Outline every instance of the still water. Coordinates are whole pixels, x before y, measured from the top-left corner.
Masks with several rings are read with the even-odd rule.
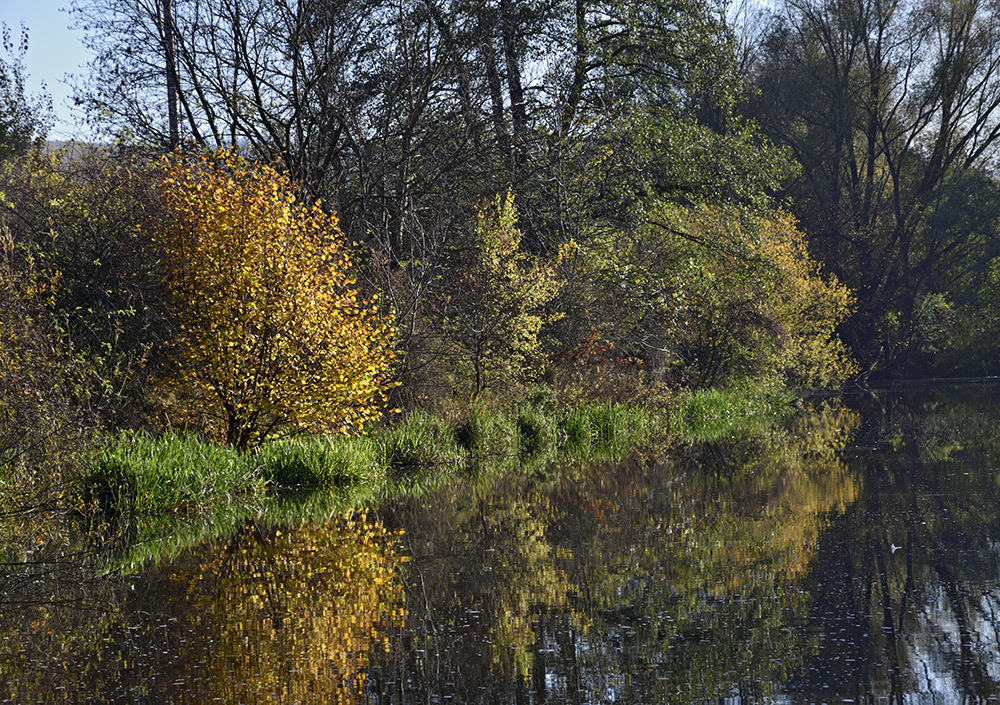
[[[966,703],[1000,701],[1000,386],[981,384],[954,387],[897,389],[817,404],[779,428],[682,449],[668,459],[638,459],[615,465],[463,479],[430,494],[357,512],[288,523],[243,519],[215,540],[164,555],[137,553],[131,569],[97,576],[78,555],[7,565],[0,595],[0,702],[357,703]]]

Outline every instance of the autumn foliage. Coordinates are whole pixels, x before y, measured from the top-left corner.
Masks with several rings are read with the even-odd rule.
[[[392,331],[380,322],[375,302],[360,299],[352,276],[353,266],[335,218],[317,205],[298,204],[290,181],[268,166],[246,161],[231,150],[212,155],[174,156],[164,164],[163,193],[169,215],[159,230],[165,250],[164,271],[170,294],[170,311],[177,330],[172,345],[174,364],[166,380],[168,409],[199,421],[237,447],[248,447],[276,434],[310,430],[340,433],[355,431],[380,413],[388,385]]]
[[[854,304],[854,294],[834,276],[823,273],[819,263],[809,255],[805,236],[789,214],[777,211],[763,222],[761,248],[764,255],[779,268],[780,274],[776,285],[771,291],[766,304],[785,332],[782,366],[787,377],[797,386],[809,388],[837,386],[859,371],[849,350],[837,334],[837,327],[849,316]]]
[[[521,249],[522,234],[517,226],[518,216],[512,193],[503,199],[497,198],[489,209],[479,212],[473,236],[461,259],[461,265],[445,284],[439,308],[443,311],[442,326],[459,365],[467,370],[471,381],[472,397],[477,397],[487,388],[528,378],[537,369],[541,346],[539,338],[543,325],[558,317],[547,310],[562,285],[551,265]]]

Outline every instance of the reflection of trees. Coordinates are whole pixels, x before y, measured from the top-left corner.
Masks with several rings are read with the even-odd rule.
[[[1000,551],[995,538],[1000,527],[1000,501],[995,468],[1000,457],[1000,436],[997,432],[996,389],[884,393],[866,402],[866,451],[858,454],[857,463],[865,465],[866,489],[859,499],[825,532],[819,548],[823,556],[804,585],[816,598],[810,617],[810,630],[822,635],[809,676],[790,686],[808,703],[821,691],[825,698],[863,698],[901,703],[912,692],[964,698],[962,702],[990,699],[1000,693],[1000,587]]]
[[[58,544],[59,549],[50,552],[43,547],[4,562],[0,586],[0,701],[18,703],[77,702],[108,702],[115,691],[94,675],[93,658],[105,650],[105,639],[112,630],[120,629],[124,622],[121,595],[115,589],[115,583],[92,575],[82,553],[67,553],[66,544]]]
[[[426,648],[411,661],[396,655],[376,670],[380,681],[409,684],[384,696],[387,702],[405,702],[428,692],[464,701],[519,700],[582,702],[661,702],[766,692],[755,684],[785,679],[814,647],[810,639],[787,628],[807,615],[810,597],[794,587],[812,564],[820,532],[830,513],[847,510],[861,487],[829,448],[843,447],[857,417],[828,405],[792,428],[686,451],[682,459],[668,465],[629,464],[564,472],[557,487],[542,489],[523,478],[508,478],[493,488],[478,491],[456,488],[431,501],[406,503],[392,510],[388,522],[405,524],[414,555],[411,571],[409,628]],[[467,553],[453,555],[454,545],[464,546]],[[453,676],[450,682],[437,678],[442,671]]]
[[[65,600],[76,599],[76,604],[45,604],[32,611],[12,607],[9,620],[0,604],[0,621],[11,638],[0,640],[0,683],[6,681],[14,702],[212,702],[356,702],[362,693],[371,652],[385,648],[388,633],[399,623],[403,609],[396,538],[380,524],[360,515],[286,529],[268,528],[249,522],[225,543],[186,553],[170,567],[146,572],[128,587],[102,580],[82,586],[71,579],[65,581]],[[57,583],[40,582],[39,593],[48,595]]]
[[[164,576],[186,606],[177,629],[188,634],[176,655],[185,662],[176,675],[203,683],[197,689],[185,688],[181,693],[196,703],[219,697],[225,703],[269,698],[276,702],[354,702],[362,691],[370,651],[384,647],[386,631],[402,614],[402,595],[396,572],[399,562],[387,531],[378,523],[358,516],[325,523],[309,524],[291,531],[267,530],[250,523],[210,559],[178,564]]]

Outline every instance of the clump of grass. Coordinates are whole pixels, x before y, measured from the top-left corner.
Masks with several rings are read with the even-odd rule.
[[[520,443],[520,454],[526,458],[534,458],[553,455],[557,450],[560,435],[558,425],[554,416],[535,406],[528,406],[518,410],[516,421],[517,432]]]
[[[766,427],[790,413],[793,398],[789,392],[765,387],[757,388],[747,386],[724,390],[716,389],[699,390],[686,397],[679,406],[677,426],[682,435],[690,440],[698,442],[710,441],[726,436]]]
[[[471,457],[477,459],[494,459],[515,457],[518,453],[519,443],[517,429],[513,419],[506,414],[492,411],[481,405],[474,405],[469,408],[467,419],[457,426],[455,436],[460,446],[468,451]]]
[[[383,461],[387,467],[396,468],[414,466],[458,464],[464,459],[464,455],[456,440],[454,429],[443,420],[423,412],[415,412],[399,423],[386,430],[377,436]]]
[[[560,426],[565,436],[564,454],[579,460],[596,461],[621,458],[629,450],[649,443],[663,430],[664,424],[658,420],[655,412],[644,407],[633,407],[612,403],[591,403],[572,408],[562,417]]]
[[[255,455],[266,480],[279,485],[308,485],[329,486],[375,480],[383,471],[385,466],[379,445],[375,439],[369,436],[348,437],[303,436],[267,444],[260,448]]]
[[[199,509],[211,504],[261,490],[265,483],[256,468],[247,458],[231,448],[218,446],[196,435],[172,433],[156,438],[140,433],[122,433],[100,451],[88,478],[88,483],[95,497],[106,510],[143,514],[174,510]]]

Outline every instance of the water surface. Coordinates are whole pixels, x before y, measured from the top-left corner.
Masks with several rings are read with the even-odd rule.
[[[0,598],[0,697],[12,702],[538,703],[833,702],[966,703],[1000,701],[1000,390],[991,384],[900,389],[818,405],[779,428],[682,449],[669,458],[634,459],[618,465],[467,478],[423,497],[286,524],[269,519],[241,520],[214,540],[164,558],[148,551],[127,570],[99,576],[78,556],[8,564]]]

